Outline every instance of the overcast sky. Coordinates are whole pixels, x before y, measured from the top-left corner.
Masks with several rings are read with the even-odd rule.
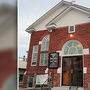
[[[44,14],[53,7],[61,1],[62,0],[18,0],[18,19],[19,29],[18,27],[19,33],[19,50],[18,48],[19,52],[19,57],[23,57],[25,55],[26,57],[26,51],[28,51],[29,47],[30,37],[30,33],[29,35],[26,31],[25,33],[25,29],[29,26]],[[74,0],[76,1],[75,4],[77,4],[88,7],[90,8],[90,0]],[[73,1],[71,0],[65,0],[68,1]]]
[[[0,0],[0,4],[4,4],[15,5],[16,4],[16,0]]]

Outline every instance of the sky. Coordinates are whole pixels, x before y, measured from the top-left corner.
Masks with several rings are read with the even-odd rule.
[[[16,0],[0,0],[0,4],[4,4],[15,5],[16,4]]]
[[[25,52],[29,50],[30,38],[30,34],[25,31],[27,27],[31,25],[33,23],[44,14],[53,7],[61,1],[62,0],[18,0],[18,27],[19,25],[18,30],[19,33],[18,38],[19,36],[18,40],[19,38],[18,43],[18,50],[19,54],[18,52],[18,57],[23,57],[25,55],[27,58],[27,53]],[[90,8],[90,0],[75,0],[76,2],[74,3],[80,5]],[[73,1],[71,0],[65,0],[68,1]]]

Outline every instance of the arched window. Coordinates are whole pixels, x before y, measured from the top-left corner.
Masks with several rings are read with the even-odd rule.
[[[49,37],[51,36],[47,35],[42,39],[41,51],[48,51],[49,47]]]
[[[67,42],[66,43],[63,47],[63,55],[76,55],[83,54],[83,49],[82,45],[79,41],[75,40],[71,40]]]

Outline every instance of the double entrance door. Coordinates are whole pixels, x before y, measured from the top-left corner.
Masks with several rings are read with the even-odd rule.
[[[71,86],[69,85],[74,86],[83,86],[83,60],[82,56],[72,56],[74,57],[71,56],[69,57],[63,57],[62,64],[62,85],[65,86]]]

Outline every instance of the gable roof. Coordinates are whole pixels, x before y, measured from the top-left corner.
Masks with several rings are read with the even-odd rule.
[[[73,8],[74,8],[83,12],[90,14],[90,9],[85,8],[81,6],[79,6],[75,4],[73,5],[72,5],[68,7],[61,12],[49,22],[45,25],[47,26],[51,24],[55,22],[54,21],[60,17],[65,13]]]
[[[72,2],[70,2],[62,0],[61,2],[60,2],[46,13],[36,21],[26,29],[27,32],[32,33],[33,31],[37,31],[33,28],[38,24],[39,24],[39,22],[45,19],[48,15],[56,10],[65,4],[66,5],[67,5],[69,6],[62,11],[49,22],[47,22],[46,26],[51,24],[51,22],[52,24],[54,20],[55,20],[62,15],[67,11],[71,9],[72,8],[74,8],[82,11],[86,13],[89,13],[90,15],[90,8],[89,8],[75,4],[72,4]]]

